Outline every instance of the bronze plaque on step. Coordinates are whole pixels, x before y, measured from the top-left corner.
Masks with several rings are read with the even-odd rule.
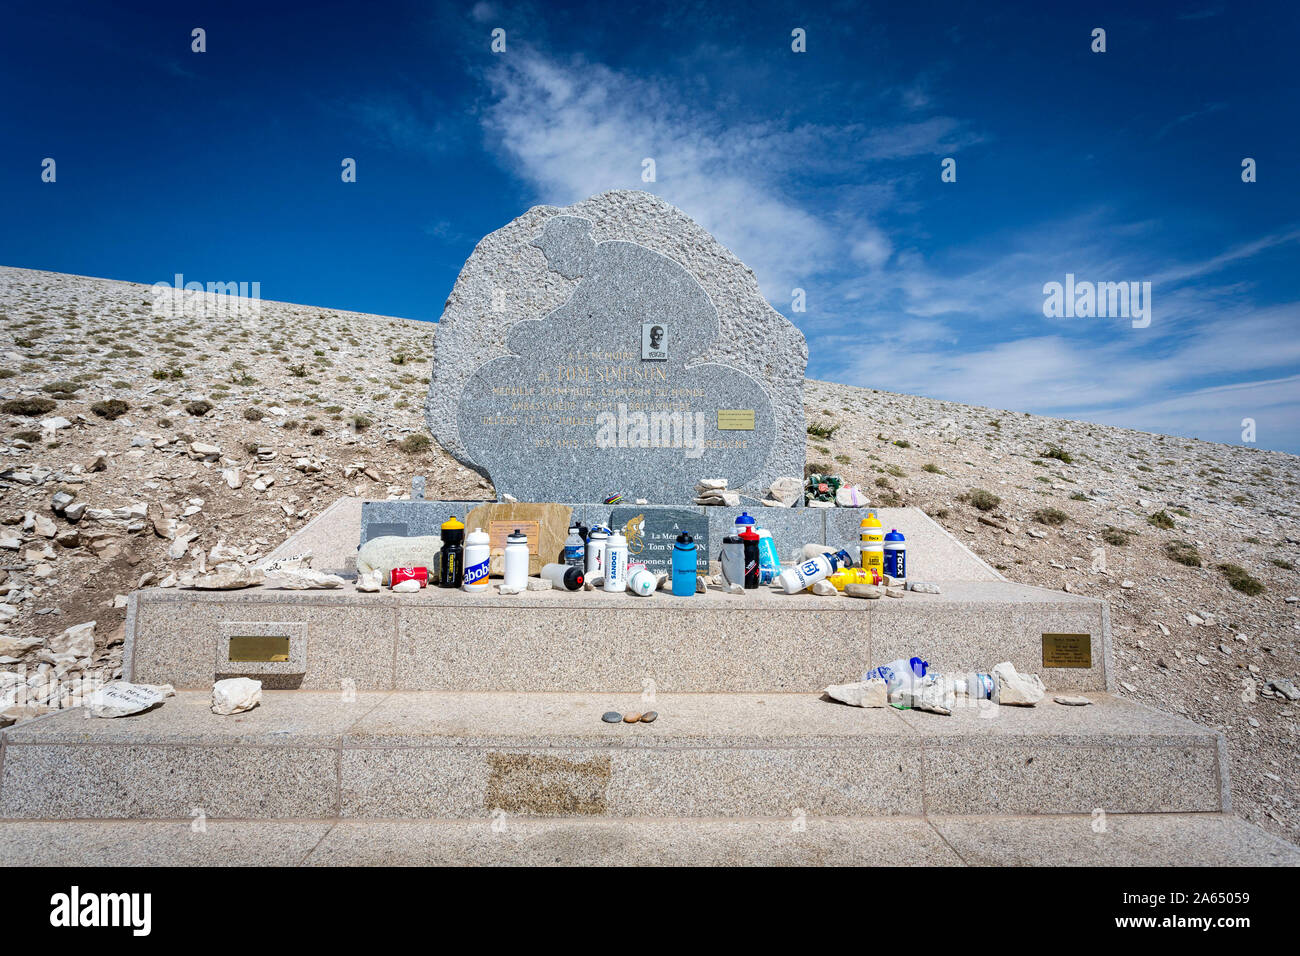
[[[228,646],[228,661],[233,662],[288,662],[290,658],[290,636],[230,636]]]
[[[1080,634],[1045,633],[1042,636],[1042,667],[1047,668],[1088,668],[1092,667],[1091,656],[1091,634]]]

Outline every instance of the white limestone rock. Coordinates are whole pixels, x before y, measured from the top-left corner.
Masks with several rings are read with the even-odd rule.
[[[835,506],[840,507],[865,507],[869,504],[866,495],[858,485],[842,486],[835,492]]]
[[[247,565],[224,565],[208,574],[187,574],[179,576],[178,582],[181,588],[204,590],[236,590],[261,585],[265,579],[265,575],[260,569]]]
[[[346,582],[342,577],[308,568],[288,569],[276,571],[273,575],[268,575],[267,587],[289,590],[335,589],[343,587]]]
[[[216,715],[227,716],[249,711],[261,702],[262,686],[260,681],[249,678],[229,678],[215,682],[212,691],[211,711]]]
[[[382,587],[382,575],[378,570],[372,569],[367,571],[359,573],[358,579],[356,585],[356,590],[362,592],[372,593],[380,591]]]
[[[775,506],[786,507],[793,507],[800,499],[803,493],[803,483],[801,479],[792,477],[781,477],[773,481],[768,490],[768,496]]]
[[[994,667],[992,673],[995,682],[994,699],[999,704],[1017,706],[1034,706],[1045,697],[1045,688],[1038,675],[1018,673],[1011,662],[1002,662]]]
[[[851,706],[871,708],[880,708],[888,705],[887,684],[882,678],[872,678],[866,681],[827,686],[823,692],[832,699]]]
[[[811,588],[813,594],[821,596],[836,596],[840,593],[830,581],[824,579],[814,583]]]
[[[156,685],[136,684],[125,681],[116,681],[100,688],[86,697],[83,704],[95,718],[117,718],[142,712],[156,706],[175,693],[171,685]]]
[[[907,589],[919,593],[937,594],[941,593],[938,585],[930,582],[914,581],[910,581],[907,585]]]
[[[381,573],[383,584],[388,585],[392,568],[419,567],[436,568],[442,543],[439,535],[410,537],[396,536],[383,536],[371,539],[361,546],[357,556],[358,573],[376,569]]]
[[[418,593],[421,589],[421,585],[419,580],[413,579],[408,579],[400,581],[396,584],[391,586],[391,591],[395,593]]]
[[[955,686],[952,681],[939,676],[928,676],[903,683],[898,693],[902,706],[943,715],[950,715],[956,705]]]
[[[1087,706],[1093,703],[1089,698],[1078,696],[1057,696],[1053,698],[1055,703],[1065,706]]]
[[[48,646],[53,653],[60,655],[70,654],[79,659],[89,657],[93,654],[95,646],[94,636],[96,621],[92,620],[68,628],[60,634],[50,639]]]

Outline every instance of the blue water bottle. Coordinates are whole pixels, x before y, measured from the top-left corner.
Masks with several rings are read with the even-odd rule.
[[[903,579],[907,577],[904,536],[896,529],[892,529],[884,538],[884,573],[892,578]]]
[[[672,592],[674,596],[694,596],[697,591],[697,570],[698,566],[697,547],[690,533],[682,532],[677,538],[674,546],[671,565],[672,569]]]

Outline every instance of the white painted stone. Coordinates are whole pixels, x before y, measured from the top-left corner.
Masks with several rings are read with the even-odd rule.
[[[103,686],[86,697],[83,704],[95,718],[117,718],[142,712],[156,706],[175,693],[171,685],[154,685],[136,684],[124,681],[119,681]]]
[[[258,705],[261,701],[262,685],[260,681],[248,678],[229,678],[215,682],[212,691],[211,709],[214,714],[227,716],[247,711]]]
[[[827,686],[824,692],[834,700],[856,707],[885,707],[888,703],[886,682],[880,678],[872,678],[866,681]]]
[[[1011,662],[1002,662],[995,666],[992,673],[995,683],[994,699],[1000,704],[1018,706],[1034,706],[1045,697],[1045,688],[1038,675],[1018,673]]]
[[[419,581],[415,579],[406,579],[391,586],[391,591],[395,593],[415,593],[421,591],[421,585]]]

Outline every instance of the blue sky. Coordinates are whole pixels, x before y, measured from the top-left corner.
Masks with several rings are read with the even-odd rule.
[[[1300,6],[1208,3],[1072,4],[459,3],[163,4],[26,6],[9,10],[0,44],[0,203],[0,264],[132,280],[260,281],[264,298],[433,320],[477,240],[536,203],[567,204],[608,188],[648,188],[695,217],[755,270],[765,295],[809,337],[811,377],[1240,444],[1243,418],[1255,419],[1258,446],[1300,452],[1300,75],[1295,68]],[[1134,329],[1129,318],[1045,318],[1043,286],[1070,273],[1079,280],[1152,282],[1151,325]],[[190,52],[192,28],[207,30],[207,53]],[[340,181],[342,158],[357,159],[357,183]],[[40,182],[43,158],[57,160],[57,183]],[[1242,158],[1256,159],[1258,181],[1242,183]],[[1091,53],[1093,28],[1106,29],[1106,53]],[[957,182],[941,182],[940,163],[955,158]],[[657,182],[641,182],[643,158],[655,158]],[[791,51],[793,28],[806,30],[807,53]],[[491,53],[490,32],[506,30],[506,52]],[[791,311],[793,288],[806,290],[807,312]]]

